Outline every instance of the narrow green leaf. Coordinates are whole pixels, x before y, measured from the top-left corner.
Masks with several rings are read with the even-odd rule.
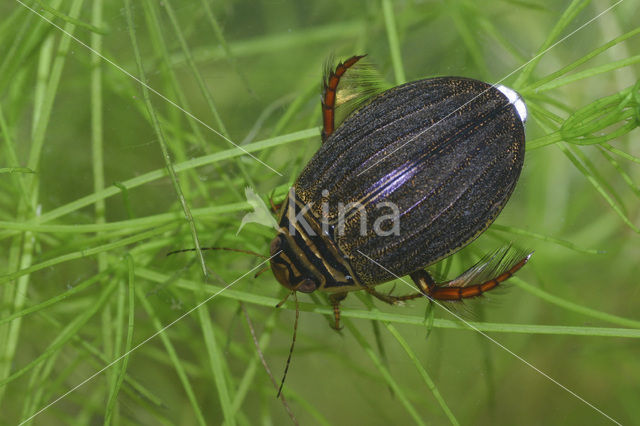
[[[355,326],[351,322],[350,320],[345,320],[344,323],[346,327],[356,339],[358,343],[373,362],[375,366],[388,384],[392,388],[397,399],[405,408],[416,423],[420,425],[425,425],[425,424],[422,418],[415,409],[405,394],[404,390],[397,383],[389,371],[384,365],[382,361],[378,356]]]
[[[133,257],[128,254],[125,258],[127,262],[128,270],[128,320],[126,341],[123,352],[124,355],[120,361],[120,367],[118,372],[117,379],[110,390],[109,397],[105,414],[104,425],[110,424],[111,418],[120,389],[125,379],[130,354],[132,346],[133,338],[135,315],[135,267]],[[120,356],[117,351],[116,356]]]
[[[558,144],[560,149],[569,159],[574,165],[588,180],[623,221],[626,224],[636,233],[640,233],[640,229],[634,224],[631,221],[624,212],[623,207],[616,202],[616,200],[606,191],[605,187],[608,186],[601,178],[593,173],[593,169],[584,164],[584,157],[582,162],[577,158],[578,152],[567,144]]]
[[[39,364],[47,359],[68,343],[70,339],[74,337],[77,333],[102,307],[116,287],[116,282],[111,282],[102,292],[94,304],[88,309],[83,312],[70,322],[44,351],[34,359],[4,379],[0,380],[0,386],[4,386],[23,375]]]
[[[207,423],[203,414],[192,386],[183,366],[180,358],[176,352],[174,346],[154,310],[146,295],[140,287],[136,285],[135,292],[137,297],[141,305],[147,313],[156,331],[160,332],[159,336],[183,387],[194,412],[196,419],[200,425],[206,425]]]
[[[529,79],[535,68],[543,56],[543,54],[555,44],[564,30],[573,22],[576,17],[583,9],[589,5],[590,0],[572,0],[556,23],[552,30],[548,34],[547,38],[538,50],[536,54],[523,68],[513,85],[513,87],[517,90],[523,86]]]
[[[46,268],[73,260],[79,259],[118,248],[159,235],[174,227],[172,226],[162,226],[149,231],[110,243],[88,249],[65,254],[43,262],[26,267],[15,272],[0,276],[0,284],[4,284],[15,279]]]
[[[396,82],[398,85],[406,82],[406,78],[401,55],[401,51],[393,5],[390,0],[381,0],[383,17],[384,17],[385,25],[394,72]]]
[[[589,336],[640,338],[640,329],[594,327],[572,326],[561,326],[526,324],[486,323],[468,322],[480,331],[489,332],[535,334],[544,334]],[[396,313],[375,312],[351,309],[342,309],[341,317],[350,318],[371,319],[400,324],[407,324],[425,326],[428,321],[422,316],[409,315]],[[275,298],[262,296],[252,293],[230,288],[219,294],[220,296],[263,306],[274,307],[280,300]],[[166,282],[170,277],[164,274],[145,268],[136,268],[136,275],[154,282]],[[331,306],[303,303],[299,303],[300,311],[316,313],[322,315],[332,315],[333,311]],[[432,327],[439,328],[470,330],[467,326],[457,321],[434,318]],[[202,283],[184,279],[179,279],[172,282],[177,287],[193,291],[200,291]],[[637,323],[621,317],[605,315],[601,318],[623,326],[622,322],[626,321],[625,326]],[[218,286],[206,285],[204,287],[210,295],[223,289]],[[287,302],[281,308],[294,310],[293,302]],[[584,308],[583,313],[590,312],[588,308]]]

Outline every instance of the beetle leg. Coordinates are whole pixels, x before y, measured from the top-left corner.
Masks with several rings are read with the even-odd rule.
[[[394,296],[381,294],[370,288],[364,289],[378,299],[390,304],[396,304],[400,302],[427,296],[430,300],[457,301],[477,297],[497,287],[513,275],[526,264],[532,253],[524,255],[517,254],[508,256],[507,251],[497,253],[484,262],[480,262],[453,280],[440,283],[436,283],[425,269],[411,273],[410,276],[420,292],[402,296]],[[486,276],[482,279],[482,273],[486,270],[493,271],[492,275]]]
[[[526,264],[532,254],[509,256],[504,252],[498,259],[495,265],[491,265],[493,259],[475,266],[453,280],[433,286],[430,290],[429,297],[436,300],[457,301],[464,299],[477,297],[497,287],[516,273],[521,268]],[[493,272],[492,275],[482,276],[483,269],[487,269]],[[494,266],[488,268],[487,265]]]
[[[272,211],[275,214],[277,214],[282,206],[283,202],[276,204],[274,202],[272,197],[269,197],[269,200]]]
[[[400,302],[399,297],[385,294],[378,292],[372,288],[368,287],[365,286],[364,289],[366,292],[378,299],[384,302],[392,305],[397,304]]]
[[[419,270],[410,274],[410,277],[414,282],[420,291],[416,296],[411,298],[419,297],[430,294],[436,286],[435,282],[428,272],[425,270]]]
[[[421,292],[400,296],[386,295],[378,292],[372,288],[368,287],[364,287],[366,291],[373,296],[382,301],[389,304],[398,304],[408,300],[426,296],[428,297],[432,291],[436,286],[436,284],[430,275],[426,270],[420,270],[410,274],[410,276]]]
[[[432,300],[459,301],[464,299],[477,297],[495,288],[513,275],[526,264],[532,253],[521,256],[507,256],[507,251],[492,256],[488,261],[477,264],[455,279],[441,283],[435,283],[426,270],[413,272],[410,276],[421,292],[394,298],[399,301],[413,299],[425,296]],[[484,279],[478,279],[485,270],[493,271],[493,275],[490,275]]]
[[[365,287],[364,290],[371,295],[376,298],[382,301],[391,305],[396,305],[401,303],[406,300],[412,299],[416,297],[422,296],[422,294],[405,296],[394,296],[390,294],[384,294],[379,292],[374,289],[369,287]]]
[[[323,88],[321,99],[321,103],[323,118],[323,122],[322,141],[324,142],[328,136],[332,134],[334,130],[334,126],[336,95],[337,87],[341,78],[347,70],[357,62],[364,56],[352,56],[352,57],[337,65],[336,69],[324,77]]]
[[[329,295],[329,300],[333,306],[334,314],[334,319],[335,323],[333,328],[338,331],[342,329],[340,325],[340,302],[346,298],[348,293],[346,292],[339,293],[333,293]]]

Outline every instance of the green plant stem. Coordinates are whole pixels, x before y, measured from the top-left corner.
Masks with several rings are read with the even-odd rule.
[[[626,318],[610,314],[580,305],[561,298],[529,284],[517,276],[511,278],[510,281],[527,292],[534,295],[539,298],[567,310],[614,324],[626,327],[640,329],[640,321]]]
[[[406,82],[406,78],[402,61],[400,45],[392,2],[389,0],[382,0],[382,8],[388,40],[392,63],[394,68],[395,80],[398,85]]]
[[[142,89],[143,95],[147,109],[149,115],[160,146],[165,164],[180,203],[190,228],[195,249],[199,257],[203,275],[205,278],[208,274],[199,241],[195,224],[188,205],[184,196],[166,143],[165,138],[151,101],[147,85],[142,85]],[[125,0],[125,6],[127,22],[129,28],[129,32],[137,64],[139,77],[141,81],[146,81],[142,60],[138,47],[137,41],[131,8],[130,0]]]
[[[207,423],[200,407],[195,393],[188,377],[172,343],[166,332],[160,332],[159,336],[182,384],[186,394],[190,402],[197,420],[200,425],[205,426]],[[150,318],[153,325],[157,332],[162,331],[164,328],[150,303],[141,288],[138,285],[135,289],[136,295],[141,305],[147,313]]]
[[[517,91],[525,83],[529,80],[536,66],[542,58],[542,54],[552,47],[553,43],[558,39],[563,31],[573,22],[575,18],[590,2],[590,0],[572,0],[556,23],[554,27],[549,33],[545,42],[541,45],[536,54],[523,68],[513,85],[513,86]]]
[[[47,348],[34,359],[7,377],[0,380],[0,386],[4,387],[7,384],[20,377],[42,362],[44,361],[61,349],[79,330],[83,326],[102,308],[115,288],[117,283],[113,282],[102,291],[100,296],[91,307],[91,308],[81,313],[72,321],[67,325]]]
[[[418,425],[424,425],[422,417],[417,412],[405,394],[404,390],[398,384],[384,364],[359,331],[350,321],[345,319],[344,322],[345,326],[355,338],[366,354],[367,354],[390,387],[393,389],[394,393],[400,402]]]
[[[73,260],[79,259],[115,249],[159,235],[172,228],[172,226],[164,226],[110,243],[89,249],[79,251],[65,254],[21,269],[15,272],[0,276],[0,284],[4,284],[20,277],[27,276],[32,273],[45,268]]]
[[[614,337],[640,338],[640,329],[594,327],[568,326],[555,326],[528,324],[485,323],[467,322],[476,329],[485,332],[564,335]],[[426,326],[428,322],[424,317],[392,313],[366,311],[350,309],[343,309],[340,315],[346,318],[355,318],[384,321],[399,324],[408,324],[422,326]],[[273,307],[281,300],[274,298],[262,296],[229,288],[220,294],[219,296],[263,306]],[[142,278],[161,283],[167,281],[171,277],[146,268],[136,268],[136,274]],[[299,310],[305,312],[310,312],[322,315],[333,315],[333,307],[304,303],[299,303]],[[432,327],[463,330],[472,330],[463,322],[435,318]],[[187,279],[176,279],[173,284],[184,289],[195,291],[199,289],[202,284]],[[208,294],[213,294],[222,290],[222,287],[211,285],[204,285]],[[286,302],[281,308],[294,310],[293,302]]]
[[[105,415],[104,424],[107,425],[111,424],[110,421],[117,399],[119,391],[125,379],[129,359],[129,355],[132,347],[134,327],[135,315],[135,269],[133,257],[127,254],[126,258],[128,269],[128,320],[126,341],[123,353],[124,355],[120,361],[120,369],[116,370],[117,378],[113,384],[110,392]],[[120,357],[119,350],[115,354]]]
[[[119,194],[121,190],[115,186],[110,186],[99,192],[86,196],[42,214],[38,219],[36,223],[45,223],[78,210],[94,203],[99,199],[104,199]],[[243,146],[243,149],[249,152],[254,152],[273,147],[295,142],[320,135],[319,128],[313,128],[281,136],[268,139]],[[189,160],[175,165],[174,170],[178,172],[204,166],[210,164],[244,155],[243,151],[237,148],[231,149]],[[168,175],[166,169],[158,169],[127,180],[120,183],[128,189],[134,188],[155,181]],[[16,234],[15,230],[0,236],[3,238]],[[25,223],[36,224],[35,219]]]

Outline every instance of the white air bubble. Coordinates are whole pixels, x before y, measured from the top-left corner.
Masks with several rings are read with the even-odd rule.
[[[519,116],[522,122],[525,123],[527,119],[527,109],[524,101],[520,95],[514,90],[502,85],[497,85],[496,88],[505,95],[508,99],[510,104],[514,105]]]

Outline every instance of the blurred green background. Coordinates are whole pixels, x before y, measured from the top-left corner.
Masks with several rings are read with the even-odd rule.
[[[301,424],[596,424],[640,422],[639,215],[640,147],[636,128],[640,121],[638,0],[626,0],[584,27],[579,28],[615,3],[603,1],[337,1],[333,0],[113,1],[54,0],[41,2],[4,0],[0,10],[0,424],[276,424],[291,422],[258,356],[245,315],[251,319],[274,378],[279,382],[289,348],[295,315],[292,301],[279,310],[272,308],[286,293],[269,272],[252,278],[260,260],[240,253],[204,252],[208,279],[195,253],[165,257],[169,250],[193,246],[194,228],[201,244],[267,252],[273,230],[251,223],[235,236],[242,217],[250,208],[243,193],[248,185],[264,198],[282,196],[320,144],[320,84],[324,59],[365,53],[392,84],[438,75],[457,75],[506,84],[519,90],[529,106],[525,168],[513,197],[492,228],[468,248],[435,268],[453,277],[483,254],[509,242],[536,250],[530,262],[502,293],[468,304],[465,319],[607,415],[598,412],[445,311],[418,299],[403,307],[388,306],[353,293],[343,304],[346,327],[340,334],[329,328],[330,312],[324,294],[312,299],[302,294],[297,343],[284,392],[291,411]],[[219,132],[282,174],[278,175],[219,136]],[[188,311],[232,282],[232,286],[192,313]],[[137,78],[153,89],[147,101]],[[177,178],[167,173],[166,149]],[[193,216],[193,229],[185,218],[185,205]],[[144,341],[178,319],[176,323],[153,339]],[[175,192],[178,181],[184,206]],[[101,60],[88,45],[109,59]]]

